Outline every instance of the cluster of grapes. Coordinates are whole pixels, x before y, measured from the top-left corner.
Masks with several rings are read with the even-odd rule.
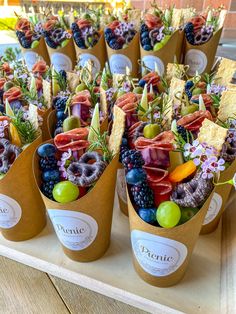
[[[75,21],[71,26],[73,37],[74,40],[77,46],[82,49],[86,49],[94,47],[98,42],[100,37],[100,35],[98,31],[92,26],[88,27],[84,27],[80,28],[78,24]]]
[[[60,173],[57,166],[56,153],[56,149],[54,145],[50,144],[44,144],[39,147],[37,152],[40,158],[39,162],[40,168],[42,172],[42,181],[41,190],[44,195],[49,198],[53,200],[53,196],[52,192],[54,187],[60,180]]]
[[[122,49],[127,47],[134,37],[136,33],[136,31],[133,23],[119,22],[117,22],[117,25],[114,29],[109,27],[105,29],[105,39],[111,49],[117,50]]]

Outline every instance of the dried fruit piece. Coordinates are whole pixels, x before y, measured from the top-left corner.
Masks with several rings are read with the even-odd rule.
[[[193,174],[196,170],[197,168],[193,161],[191,159],[183,164],[176,167],[169,175],[169,180],[174,183],[177,183],[182,181],[186,178]]]

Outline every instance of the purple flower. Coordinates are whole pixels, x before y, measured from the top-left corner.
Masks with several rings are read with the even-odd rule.
[[[130,82],[126,81],[128,82],[124,82],[123,85],[122,89],[126,92],[130,92],[131,87]]]
[[[222,92],[226,90],[226,87],[224,86],[213,84],[212,84],[209,89],[208,94],[214,94],[218,95],[222,94]]]
[[[199,144],[198,140],[194,140],[192,144],[192,146],[190,143],[186,143],[184,147],[184,155],[185,157],[192,156],[192,155],[197,149]],[[194,157],[197,157],[196,153],[195,155],[194,153]]]

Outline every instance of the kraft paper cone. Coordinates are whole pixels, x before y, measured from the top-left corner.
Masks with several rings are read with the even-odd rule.
[[[183,50],[184,34],[184,30],[179,30],[178,33],[178,38],[176,48],[176,54],[175,52],[176,61],[178,64],[182,64],[183,56]]]
[[[74,68],[76,64],[76,55],[74,47],[73,39],[71,38],[66,46],[62,48],[53,49],[46,45],[51,62],[57,72],[61,70],[65,70],[67,72],[72,71]]]
[[[126,183],[125,174],[125,170],[122,164],[120,162],[118,167],[117,174],[117,183],[116,188],[117,186],[117,192],[119,204],[120,209],[127,217],[128,215],[128,208],[126,190]]]
[[[43,123],[41,127],[42,135],[42,140],[45,141],[51,139],[51,133],[48,127],[48,118],[50,115],[52,111],[52,108],[50,108],[40,113],[41,118],[42,116],[43,122]]]
[[[24,48],[20,45],[23,57],[24,57],[28,70],[31,71],[33,66],[38,60],[39,57],[43,59],[47,64],[48,65],[50,65],[50,60],[45,42],[44,38],[41,38],[39,42],[39,43],[38,47],[31,49],[32,48],[26,49]]]
[[[118,155],[107,167],[102,175],[93,188],[84,196],[76,201],[65,204],[58,203],[51,200],[41,194],[57,235],[62,245],[64,252],[70,259],[81,262],[87,262],[99,259],[105,253],[109,246],[110,240],[112,218],[116,178],[116,174],[118,162]],[[40,174],[37,155],[35,152],[34,161],[34,171],[37,182],[40,184]]]
[[[47,124],[46,128],[48,133],[50,136],[50,138],[52,138],[54,137],[54,133],[56,126],[57,119],[56,116],[56,110],[52,110],[49,114],[47,118]],[[106,117],[103,121],[100,126],[100,130],[102,134],[106,131],[107,131],[108,127],[108,117]]]
[[[201,231],[201,234],[207,234],[213,232],[217,227],[224,211],[232,188],[232,185],[227,184],[225,185],[219,186],[215,186],[213,196],[206,214]],[[227,169],[221,173],[219,182],[225,182],[231,179],[236,171],[236,160],[235,160],[228,169]]]
[[[157,65],[158,69],[160,75],[163,75],[167,66],[168,63],[173,63],[177,47],[177,43],[179,39],[179,31],[175,31],[172,35],[170,39],[168,41],[162,48],[157,51],[147,51],[142,48],[142,47],[140,43],[140,51],[142,63],[143,61],[147,67],[154,71],[155,69],[155,64]]]
[[[30,239],[40,233],[46,224],[46,216],[45,207],[37,187],[32,170],[32,164],[33,154],[36,148],[42,141],[42,136],[40,136],[21,153],[7,173],[0,182],[0,229],[4,238],[11,241],[22,241]]]
[[[184,43],[185,41],[184,48],[184,63],[185,65],[189,65],[188,75],[193,76],[197,73],[195,72],[198,71],[198,74],[209,73],[210,73],[214,62],[217,49],[220,39],[222,31],[222,28],[217,31],[207,43],[200,45],[191,45],[185,38]]]
[[[106,48],[110,67],[112,74],[117,73],[122,74],[126,74],[126,70],[127,66],[130,70],[130,72],[132,77],[138,77],[139,75],[139,69],[138,60],[140,59],[139,44],[139,33],[137,33],[129,44],[127,48],[116,50],[111,49],[107,43],[106,41]]]
[[[127,191],[130,227],[134,266],[136,271],[143,280],[152,285],[160,287],[168,287],[176,284],[181,280],[184,275],[188,265],[195,245],[198,238],[201,227],[203,221],[210,203],[213,193],[208,198],[203,206],[193,218],[184,224],[168,229],[153,226],[143,221],[138,215],[132,205]]]
[[[107,56],[105,42],[104,35],[103,32],[97,44],[93,47],[89,49],[83,49],[79,48],[75,42],[74,43],[76,54],[77,60],[80,60],[79,65],[84,66],[87,61],[90,60],[93,62],[93,76],[95,77],[97,73],[98,73],[104,69],[105,63],[107,60]]]

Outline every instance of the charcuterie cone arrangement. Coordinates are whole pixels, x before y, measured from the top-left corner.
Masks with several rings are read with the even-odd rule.
[[[127,7],[111,11],[89,7],[73,12],[69,21],[67,12],[45,13],[40,16],[18,16],[15,31],[25,58],[20,57],[18,49],[8,48],[0,60],[0,230],[4,238],[10,241],[24,241],[36,236],[39,242],[46,223],[51,223],[61,255],[70,262],[89,262],[111,258],[113,251],[104,256],[112,241],[112,248],[120,244],[112,238],[112,220],[116,194],[120,209],[118,219],[131,228],[123,236],[130,237],[130,246],[126,248],[131,252],[135,271],[132,275],[155,287],[167,287],[179,284],[196,256],[193,252],[200,235],[212,233],[217,229],[231,193],[236,186],[236,90],[235,85],[236,61],[215,56],[227,11],[222,8],[210,8],[200,13],[191,8],[158,7],[154,1],[151,9],[142,11]]]

